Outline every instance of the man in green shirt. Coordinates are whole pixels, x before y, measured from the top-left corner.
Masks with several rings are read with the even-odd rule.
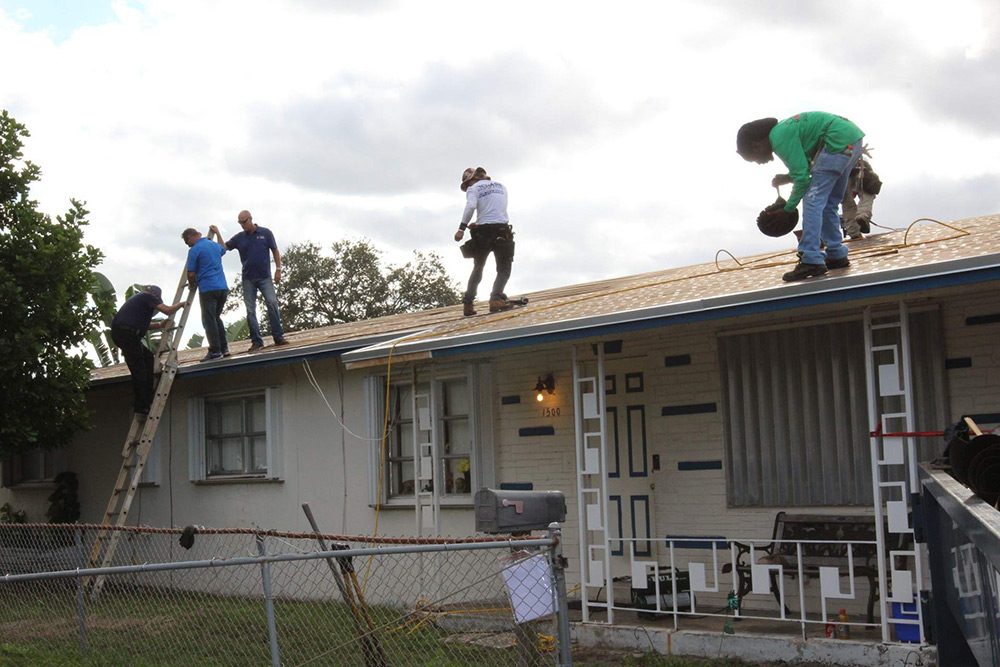
[[[804,112],[779,122],[774,118],[761,119],[742,125],[737,136],[737,153],[746,160],[762,164],[770,162],[776,153],[788,169],[788,173],[775,175],[771,185],[794,184],[787,202],[780,200],[763,211],[758,219],[758,225],[776,221],[790,221],[797,216],[796,209],[799,202],[803,201],[802,236],[798,248],[800,260],[793,270],[783,275],[783,280],[789,282],[825,274],[828,270],[849,266],[847,247],[843,243],[838,208],[844,197],[851,171],[861,156],[864,133],[853,123],[845,118],[825,112]],[[825,255],[822,247],[825,242]]]

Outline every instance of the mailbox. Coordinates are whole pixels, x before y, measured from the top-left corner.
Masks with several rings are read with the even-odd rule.
[[[564,522],[566,515],[565,495],[559,491],[542,491],[502,490],[482,488],[475,495],[476,527],[477,532],[493,534],[526,532],[534,530],[546,530],[551,522]]]

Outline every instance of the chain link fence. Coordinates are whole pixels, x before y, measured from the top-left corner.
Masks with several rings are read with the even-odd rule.
[[[559,532],[553,527],[548,537],[531,539],[419,539],[305,534],[245,529],[198,529],[189,548],[181,547],[181,529],[112,528],[89,525],[0,525],[0,663],[75,665],[355,665],[366,667],[397,665],[543,665],[572,664]],[[87,567],[105,559],[101,552],[117,532],[116,545],[107,567]]]

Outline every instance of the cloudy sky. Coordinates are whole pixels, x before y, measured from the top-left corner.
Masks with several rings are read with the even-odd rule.
[[[103,270],[116,285],[154,281],[173,291],[186,254],[180,230],[218,224],[226,235],[237,232],[236,213],[248,207],[257,223],[273,229],[280,245],[309,240],[324,244],[346,237],[372,239],[395,262],[405,262],[414,249],[441,254],[452,276],[464,284],[470,267],[452,238],[465,202],[458,183],[464,167],[481,165],[508,187],[518,248],[508,294],[711,260],[721,247],[738,254],[791,247],[787,239],[767,239],[754,227],[755,214],[776,196],[769,183],[777,165],[754,166],[735,155],[735,131],[746,120],[819,109],[850,117],[865,131],[885,187],[875,206],[875,222],[897,228],[923,216],[947,220],[1000,212],[1000,84],[1000,7],[994,2],[739,0],[496,3],[371,0],[288,0],[278,2],[191,0],[0,0],[0,105],[31,130],[25,154],[44,170],[34,195],[52,216],[66,210],[70,196],[85,200],[92,213],[86,239],[106,253]],[[227,275],[238,274],[238,258],[226,258]],[[479,296],[486,297],[493,272],[488,269]]]

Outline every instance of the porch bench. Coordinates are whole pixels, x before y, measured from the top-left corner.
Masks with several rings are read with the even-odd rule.
[[[820,567],[839,567],[841,577],[848,576],[848,541],[876,542],[876,526],[873,516],[856,516],[803,514],[790,514],[783,511],[776,514],[770,545],[753,548],[758,564],[781,564],[785,575],[794,578],[798,576],[819,577]],[[869,586],[867,610],[867,623],[874,623],[874,605],[878,595],[877,577],[878,573],[877,545],[873,544],[851,544],[854,576],[867,578]],[[750,545],[732,541],[737,551],[736,570],[738,577],[737,597],[741,608],[743,598],[752,590]],[[770,570],[770,589],[780,607],[781,603],[776,571]],[[798,540],[831,541],[823,543],[801,543],[802,572],[798,566]],[[732,572],[732,563],[726,563],[722,569],[723,573]]]

